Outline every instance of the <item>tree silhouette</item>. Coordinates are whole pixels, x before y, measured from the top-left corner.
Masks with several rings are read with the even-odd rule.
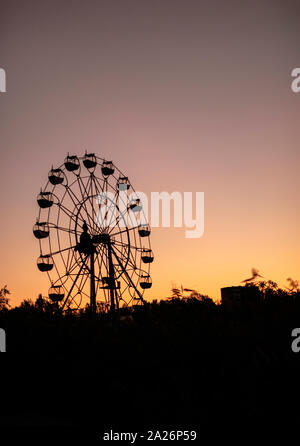
[[[26,311],[31,310],[35,309],[34,308],[34,302],[30,299],[25,298],[20,304],[18,308],[19,308]]]
[[[251,277],[246,279],[241,282],[242,283],[248,283],[252,282],[258,277],[262,278],[264,277],[260,275],[258,270],[256,268],[252,268],[251,271],[252,275]]]
[[[10,294],[10,292],[7,288],[7,285],[4,286],[4,287],[0,289],[0,311],[6,310],[10,307],[9,302],[9,298],[6,296]]]
[[[289,277],[288,279],[287,277],[288,284],[289,282],[289,287],[285,287],[291,292],[296,292],[300,290],[299,287],[299,282],[297,280],[293,280],[293,279]]]
[[[175,286],[171,288],[171,293],[172,293],[169,299],[181,299],[182,297],[182,293],[180,289]]]

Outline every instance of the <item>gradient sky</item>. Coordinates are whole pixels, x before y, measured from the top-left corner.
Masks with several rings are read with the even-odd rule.
[[[172,283],[196,289],[216,299],[220,299],[220,287],[235,285],[249,276],[251,267],[256,267],[268,279],[272,279],[285,286],[287,276],[299,280],[299,187],[300,95],[291,91],[291,70],[300,66],[299,39],[300,1],[192,1],[188,0],[32,1],[0,0],[0,65],[7,73],[7,92],[0,95],[1,187],[1,255],[0,286],[7,284],[12,293],[10,302],[15,305],[25,298],[36,298],[39,292],[47,294],[49,282],[37,269],[38,244],[31,232],[37,213],[36,195],[46,180],[49,169],[62,163],[67,152],[79,155],[86,149],[114,162],[130,179],[135,189],[143,191],[205,191],[205,235],[198,240],[185,238],[183,229],[153,229],[152,244],[156,257],[152,270],[153,288],[146,294],[149,299],[169,296]]]

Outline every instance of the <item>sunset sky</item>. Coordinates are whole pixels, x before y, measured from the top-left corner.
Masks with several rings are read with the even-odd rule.
[[[5,69],[7,77],[7,93],[0,93],[1,184],[0,287],[6,284],[11,292],[11,303],[16,306],[25,298],[35,299],[40,292],[46,296],[49,286],[48,280],[37,268],[38,244],[31,231],[38,211],[36,195],[46,182],[49,168],[61,165],[67,153],[82,155],[86,149],[114,162],[130,179],[135,189],[144,192],[203,191],[205,195],[205,233],[201,239],[186,239],[182,228],[154,228],[151,241],[155,259],[152,269],[153,288],[146,294],[148,299],[169,297],[172,283],[194,289],[220,300],[220,287],[238,284],[251,275],[250,269],[255,266],[264,277],[285,286],[287,277],[300,280],[299,255],[299,227],[300,95],[290,89],[292,69],[300,66],[299,37],[300,1],[260,1],[122,0],[116,1],[0,0],[0,67]]]

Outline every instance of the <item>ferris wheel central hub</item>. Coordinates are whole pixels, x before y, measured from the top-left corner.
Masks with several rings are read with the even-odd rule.
[[[93,237],[92,242],[93,240],[93,244],[107,244],[111,243],[111,239],[110,235],[106,233],[101,233],[103,234],[98,234],[94,236]]]

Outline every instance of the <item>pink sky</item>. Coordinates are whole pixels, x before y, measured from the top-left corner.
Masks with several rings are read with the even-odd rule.
[[[37,214],[36,195],[45,183],[49,169],[62,163],[67,152],[81,156],[86,149],[114,162],[130,179],[135,189],[149,193],[153,191],[205,191],[205,235],[198,240],[186,239],[182,229],[153,229],[152,246],[156,256],[152,271],[153,287],[147,294],[149,299],[169,296],[172,283],[196,289],[216,299],[220,299],[220,287],[234,285],[248,277],[252,267],[258,268],[263,276],[285,286],[287,276],[299,280],[299,185],[300,95],[291,91],[291,70],[299,65],[299,1],[228,2],[216,1],[125,1],[5,1],[1,2],[0,35],[0,64],[7,72],[7,92],[0,94],[1,174],[1,255],[0,286],[7,284],[12,293],[12,303],[17,304],[24,298],[35,298],[39,292],[46,294],[49,286],[48,281],[36,268],[38,245],[32,234],[32,227]]]

